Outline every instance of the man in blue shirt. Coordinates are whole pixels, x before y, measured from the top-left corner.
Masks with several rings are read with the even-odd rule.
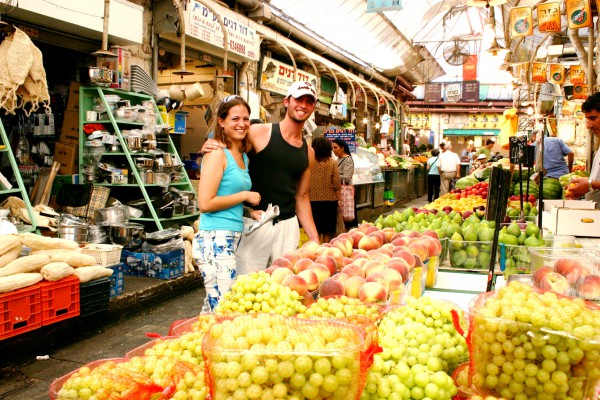
[[[563,140],[556,137],[548,137],[544,139],[544,145],[543,166],[546,172],[544,176],[558,179],[562,176],[571,172],[574,160],[574,152],[565,144]],[[564,156],[567,156],[567,162],[565,162]]]

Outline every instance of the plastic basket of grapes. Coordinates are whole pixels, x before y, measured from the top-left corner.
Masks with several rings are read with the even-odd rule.
[[[519,245],[501,244],[499,246],[499,258],[500,268],[505,274],[511,275],[516,273],[521,274],[529,274],[531,271],[530,265],[531,263],[529,251],[529,247]],[[540,247],[572,248],[576,248],[576,240],[574,236],[562,235],[549,235],[544,237],[545,246]]]
[[[599,383],[600,375],[597,371],[600,343],[597,339],[600,329],[585,322],[600,319],[600,309],[594,304],[549,292],[543,292],[518,282],[512,282],[507,286],[496,291],[481,294],[469,304],[471,323],[469,348],[471,382],[479,394],[489,392],[497,397],[512,398],[523,397],[531,400],[569,398],[594,399],[594,387]]]
[[[215,321],[215,315],[211,313],[203,313],[198,316],[184,320],[175,321],[171,326],[169,332],[169,336],[180,336],[189,332],[198,332],[196,331],[206,332]]]
[[[285,398],[292,396],[302,399],[322,398],[346,400],[359,398],[363,389],[369,364],[364,347],[364,339],[358,328],[347,323],[333,320],[311,320],[264,313],[238,315],[230,320],[222,320],[212,325],[205,337],[202,345],[211,397],[215,400],[232,398],[234,391],[239,395],[238,387],[244,388],[244,398],[261,398],[262,389],[270,387],[275,397]],[[238,384],[235,388],[226,384],[230,377],[237,377]],[[277,370],[277,375],[270,374],[269,370]]]

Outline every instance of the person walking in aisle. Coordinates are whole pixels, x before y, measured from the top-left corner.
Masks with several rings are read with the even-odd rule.
[[[438,167],[440,174],[440,196],[442,196],[450,190],[451,180],[460,178],[460,158],[456,153],[452,151],[452,144],[449,142],[445,144],[445,151],[439,156]]]
[[[252,182],[252,190],[261,193],[261,202],[250,209],[250,214],[253,219],[260,220],[262,214],[270,204],[279,207],[279,217],[264,224],[250,235],[243,235],[236,256],[239,275],[265,269],[272,261],[287,252],[295,250],[299,242],[299,222],[311,241],[319,242],[318,233],[314,223],[308,194],[311,168],[314,163],[314,151],[307,144],[302,134],[305,123],[315,110],[317,99],[316,88],[309,82],[294,82],[290,87],[283,101],[286,111],[284,119],[280,123],[252,124],[248,135],[252,148],[248,155],[250,161],[249,172]],[[207,140],[201,149],[204,153],[224,146],[221,142],[214,140]]]
[[[410,144],[408,139],[405,139],[402,146],[402,155],[406,156],[410,156],[411,150]]]
[[[336,227],[338,207],[341,200],[341,181],[337,163],[331,158],[332,148],[331,141],[322,137],[314,139],[312,143],[316,161],[311,171],[310,181],[309,196],[312,212],[316,227],[319,234],[319,240],[323,243],[328,242],[335,233]]]
[[[439,197],[440,193],[440,184],[439,163],[439,159],[440,151],[437,149],[433,149],[431,152],[431,157],[427,160],[428,182],[428,203],[432,202]]]
[[[198,202],[201,213],[199,224],[199,230],[195,237],[192,254],[202,273],[207,296],[202,311],[212,311],[217,305],[220,298],[229,291],[237,276],[236,260],[234,255],[240,240],[243,229],[242,214],[244,201],[254,205],[259,204],[261,197],[258,192],[251,191],[251,182],[248,170],[248,158],[245,153],[250,147],[247,135],[249,126],[250,107],[244,99],[238,96],[228,96],[219,106],[217,113],[217,125],[215,129],[215,138],[225,143],[225,148],[213,151],[203,157],[201,166],[202,170],[198,191]]]

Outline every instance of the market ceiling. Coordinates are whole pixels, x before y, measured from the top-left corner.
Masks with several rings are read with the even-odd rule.
[[[528,60],[533,48],[542,40],[539,35],[527,39],[528,45],[520,44],[518,52],[507,57],[493,57],[486,51],[494,34],[499,46],[506,47],[507,43],[504,27],[504,20],[512,6],[535,6],[541,0],[508,0],[502,5],[495,6],[495,29],[491,30],[489,9],[484,6],[485,0],[470,0],[480,4],[484,7],[469,6],[467,0],[400,0],[402,10],[371,12],[367,13],[367,0],[261,0],[264,4],[268,4],[275,14],[300,30],[313,36],[350,59],[391,79],[401,76],[414,85],[437,81],[453,81],[462,80],[462,65],[451,65],[445,61],[444,55],[458,41],[466,46],[468,53],[478,55],[480,72],[478,78],[483,83],[510,82],[510,76],[499,67],[503,64]]]

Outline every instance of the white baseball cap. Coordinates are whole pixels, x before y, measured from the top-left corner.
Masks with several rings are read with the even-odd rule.
[[[308,95],[312,97],[316,102],[317,96],[316,90],[313,85],[309,82],[305,81],[299,81],[297,82],[293,82],[289,88],[286,97],[287,98],[291,96],[297,99],[303,96]]]
[[[479,159],[487,159],[487,156],[486,155],[482,153],[483,154],[481,154],[476,158]]]

